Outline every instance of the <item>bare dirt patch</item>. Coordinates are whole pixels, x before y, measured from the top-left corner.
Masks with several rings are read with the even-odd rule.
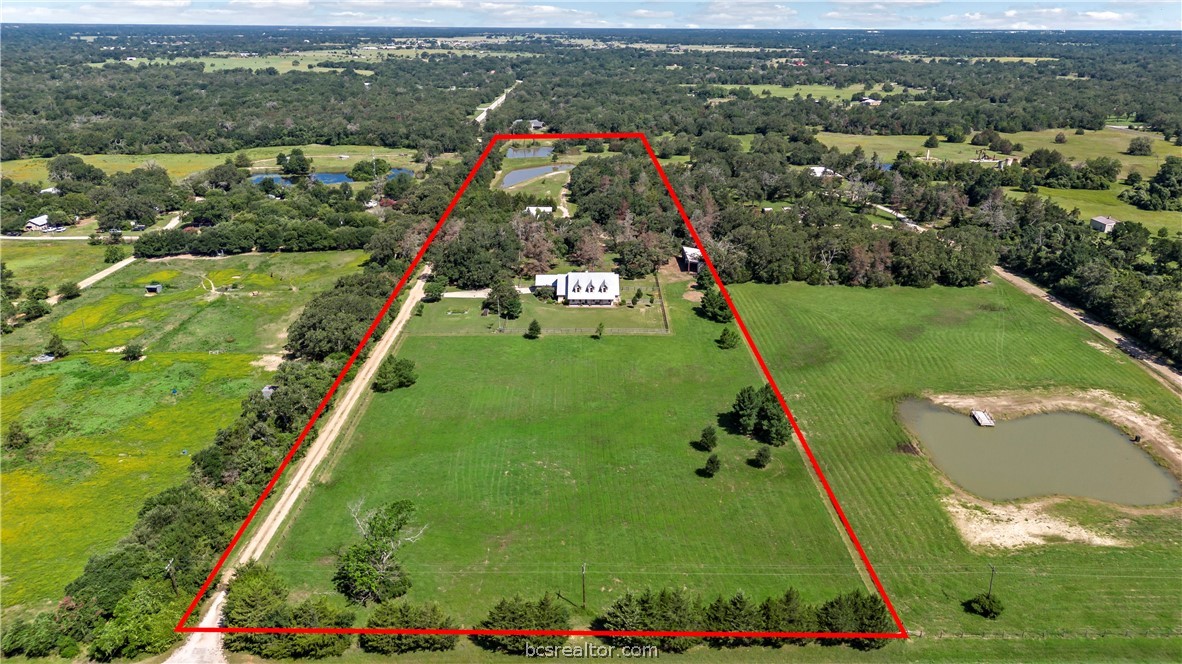
[[[704,294],[702,291],[692,290],[687,290],[682,295],[683,299],[687,300],[694,303],[700,303],[703,298]]]
[[[266,354],[255,360],[250,363],[253,366],[260,367],[268,371],[277,371],[283,360],[283,356],[278,354]]]
[[[1045,508],[1056,503],[1057,499],[1048,499],[1022,504],[996,504],[961,494],[943,498],[943,503],[961,536],[969,545],[982,547],[1015,548],[1065,541],[1077,542],[1097,546],[1127,546],[1127,543],[1112,537],[1100,534],[1046,513]]]
[[[1182,478],[1182,442],[1173,436],[1169,423],[1162,418],[1145,412],[1139,404],[1120,398],[1105,390],[1095,389],[1072,393],[1038,392],[1006,392],[983,395],[926,395],[932,402],[966,413],[973,409],[985,409],[998,420],[1011,419],[1033,414],[1061,411],[1078,412],[1097,416],[1113,424],[1131,436],[1140,436],[1138,444],[1177,476]]]

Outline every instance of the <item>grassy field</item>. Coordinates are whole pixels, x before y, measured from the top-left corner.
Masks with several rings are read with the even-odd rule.
[[[1036,195],[1049,198],[1066,210],[1079,209],[1081,218],[1086,220],[1099,215],[1105,215],[1124,221],[1137,221],[1155,233],[1159,228],[1166,228],[1170,233],[1182,232],[1182,212],[1168,211],[1145,211],[1118,199],[1119,193],[1128,187],[1118,184],[1107,190],[1063,190],[1040,187]],[[1024,198],[1026,194],[1014,188],[1007,188],[1006,194],[1015,198]]]
[[[371,155],[385,159],[395,167],[419,170],[423,166],[413,162],[414,150],[362,145],[330,145],[311,144],[298,146],[278,146],[246,149],[242,151],[251,157],[255,168],[274,168],[276,155],[297,148],[304,150],[306,155],[314,158],[313,167],[319,172],[346,172],[358,161],[371,159]],[[174,179],[180,179],[223,163],[235,154],[169,153],[140,155],[105,154],[101,155],[78,155],[87,162],[109,173],[130,171],[147,163],[155,163],[166,169]],[[0,162],[0,174],[19,182],[48,182],[47,159],[41,158],[20,159]]]
[[[457,54],[462,55],[475,55],[483,57],[509,57],[532,56],[533,53],[493,51],[478,49],[399,48],[395,49],[368,50],[362,49],[352,51],[341,49],[298,51],[277,55],[256,55],[243,57],[236,54],[225,53],[201,57],[179,57],[168,59],[143,59],[125,63],[132,66],[181,64],[191,62],[204,62],[207,71],[218,71],[243,68],[257,70],[273,67],[282,74],[294,71],[328,73],[344,71],[343,63],[350,62],[376,63],[388,58],[407,58],[418,57],[424,52],[433,55]],[[320,67],[315,64],[326,61],[342,63],[342,67]],[[91,63],[95,68],[122,61],[118,58],[99,63]],[[360,68],[355,70],[360,75],[373,75],[373,70]]]
[[[1074,135],[1072,130],[1053,129],[1034,132],[1020,132],[1002,135],[1016,144],[1022,143],[1024,150],[1013,155],[1022,157],[1039,148],[1056,149],[1070,160],[1077,163],[1100,156],[1114,157],[1124,164],[1124,174],[1135,170],[1146,176],[1153,176],[1166,156],[1182,156],[1182,147],[1173,145],[1158,135],[1131,130],[1109,128],[1101,131],[1090,131],[1081,136]],[[922,147],[927,136],[911,135],[877,135],[869,136],[820,132],[817,137],[824,145],[848,151],[859,145],[868,155],[877,152],[882,160],[893,160],[898,151],[906,151],[916,155],[925,155],[929,149]],[[938,147],[930,149],[932,158],[956,161],[965,161],[975,158],[981,147],[965,143],[941,142]],[[1150,137],[1153,141],[1153,156],[1131,156],[1123,153],[1134,137]],[[1067,143],[1054,144],[1054,137],[1062,131],[1067,136]]]
[[[863,95],[868,95],[873,92],[883,92],[881,83],[870,89],[865,89],[864,85],[852,85],[841,88],[819,84],[807,84],[788,86],[757,84],[742,86],[726,86],[729,91],[743,86],[750,89],[752,93],[758,96],[766,96],[786,98],[792,98],[797,94],[805,98],[811,97],[819,99],[828,99],[838,101],[849,101],[854,94]],[[901,91],[901,87],[896,89]]]
[[[675,335],[610,337],[597,341],[584,336],[553,336],[530,342],[515,336],[429,337],[411,333],[397,353],[418,362],[419,383],[409,389],[374,395],[353,434],[274,548],[273,564],[301,592],[332,593],[333,552],[356,536],[345,506],[362,497],[368,506],[406,497],[418,504],[428,534],[404,551],[404,562],[415,583],[410,598],[437,601],[470,626],[501,596],[559,591],[572,598],[579,590],[579,565],[588,563],[588,611],[575,616],[574,624],[586,625],[590,616],[630,587],[683,585],[707,595],[743,589],[761,598],[792,584],[813,601],[862,586],[856,568],[796,450],[776,449],[773,465],[762,472],[746,465],[756,446],[752,441],[722,433],[719,451],[724,470],[713,480],[696,476],[706,456],[689,445],[704,425],[714,424],[740,387],[758,382],[758,374],[744,350],[721,351],[712,343],[721,327],[692,315],[682,282],[669,287]]]
[[[645,299],[635,307],[625,306],[602,308],[577,309],[554,303],[545,303],[530,295],[522,295],[523,312],[518,319],[503,322],[494,315],[481,316],[482,300],[474,298],[446,298],[438,302],[426,304],[422,316],[412,318],[408,330],[417,335],[485,335],[503,327],[511,333],[524,333],[531,320],[538,320],[544,331],[568,332],[573,328],[591,331],[601,322],[608,328],[633,328],[659,330],[664,328],[659,299],[650,307]],[[652,281],[621,281],[621,288],[626,300],[630,299],[639,287],[647,294],[656,291]]]
[[[4,337],[0,365],[4,421],[20,419],[35,437],[36,454],[6,454],[0,492],[5,512],[0,538],[4,553],[3,607],[37,608],[60,598],[63,586],[80,572],[89,556],[102,551],[127,534],[144,499],[176,483],[186,472],[190,455],[210,443],[216,430],[236,417],[242,397],[267,381],[260,357],[282,352],[281,332],[314,293],[324,290],[338,276],[356,269],[363,257],[358,251],[305,254],[251,255],[215,260],[181,259],[135,263],[84,292],[80,298],[57,305],[51,314]],[[60,334],[74,351],[68,358],[44,365],[29,365],[28,356],[40,353],[51,330]],[[147,343],[146,358],[130,364],[105,350],[134,340]],[[163,296],[144,297],[144,284],[156,281],[167,284]],[[233,293],[213,295],[208,289],[210,283],[221,286],[239,282],[241,289]],[[66,251],[78,245],[54,243]]]
[[[44,285],[54,291],[59,284],[66,282],[77,282],[107,267],[103,260],[105,247],[89,245],[85,242],[72,242],[50,241],[39,242],[23,241],[0,241],[0,260],[15,273],[14,281],[22,286]]]
[[[511,193],[527,194],[551,199],[556,205],[559,200],[561,192],[569,180],[570,176],[569,171],[561,171],[552,174],[531,179],[523,183],[505,189]]]
[[[1100,388],[1135,402],[1170,423],[1176,436],[1182,437],[1182,415],[1176,398],[1127,357],[1090,346],[1098,338],[1062,314],[1002,283],[965,290],[935,288],[874,290],[810,287],[797,284],[777,286],[739,285],[731,290],[858,534],[909,628],[932,636],[962,632],[1002,639],[1024,631],[1066,631],[1073,639],[1103,631],[1123,637],[1096,640],[1093,651],[1073,650],[1077,658],[1106,662],[1137,651],[1122,635],[1144,636],[1144,630],[1178,629],[1182,579],[1176,572],[1182,549],[1177,512],[1140,513],[1072,499],[1055,510],[1055,515],[1132,543],[1126,548],[1060,543],[1015,550],[973,549],[964,544],[939,501],[951,491],[925,458],[898,453],[895,446],[910,440],[895,417],[895,400],[924,392],[968,394],[1002,390]],[[916,643],[916,659],[1002,659],[1037,660],[1070,644],[1052,637],[1052,641],[1005,642],[927,638]],[[996,590],[1008,609],[1001,619],[989,622],[962,612],[960,602],[985,589],[989,562],[998,567]],[[1177,658],[1177,639],[1134,657],[1145,661]]]

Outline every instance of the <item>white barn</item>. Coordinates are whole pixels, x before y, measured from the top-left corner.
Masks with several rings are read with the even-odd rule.
[[[49,225],[48,215],[42,214],[27,221],[25,225],[25,230],[44,231]]]
[[[619,300],[620,292],[619,275],[611,272],[573,272],[559,275],[536,275],[534,288],[549,287],[553,288],[559,301],[571,306],[611,306]]]

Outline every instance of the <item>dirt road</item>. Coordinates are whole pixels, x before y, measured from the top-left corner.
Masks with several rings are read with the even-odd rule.
[[[1029,294],[1046,301],[1058,309],[1068,314],[1084,325],[1113,343],[1122,351],[1141,364],[1157,380],[1177,394],[1182,395],[1182,375],[1166,363],[1160,355],[1147,351],[1120,332],[1093,319],[1085,312],[1068,305],[1051,294],[1020,276],[994,265],[994,272],[1003,279]]]
[[[510,88],[506,89],[504,93],[486,107],[477,107],[480,112],[474,120],[479,124],[483,124],[487,118],[488,113],[501,105],[505,100],[507,96],[516,86],[522,82],[521,80],[517,80]]]
[[[371,353],[326,418],[322,420],[319,434],[307,449],[305,457],[288,470],[289,481],[263,521],[249,537],[241,543],[232,561],[223,568],[220,583],[200,622],[201,626],[215,626],[219,623],[221,606],[225,596],[225,584],[231,578],[236,567],[258,558],[264,551],[307,486],[321,462],[326,458],[339,433],[343,430],[353,409],[369,387],[379,366],[388,354],[407,323],[424,292],[424,281],[420,278],[415,281],[396,317],[383,336],[373,347]],[[221,634],[199,633],[190,635],[184,644],[167,659],[167,664],[224,664],[225,660],[221,645]],[[430,267],[425,265],[421,276],[429,275]]]

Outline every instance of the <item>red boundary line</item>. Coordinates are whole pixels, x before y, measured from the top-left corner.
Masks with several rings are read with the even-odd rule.
[[[804,436],[798,424],[670,182],[645,134],[637,132],[620,133],[518,134],[495,134],[489,142],[375,318],[266,486],[173,630],[180,633],[361,634],[432,634],[465,635],[686,637],[779,638],[840,638],[907,639],[909,635]],[[886,633],[647,631],[424,629],[342,628],[191,627],[185,626],[232,552],[339,387],[346,375],[416,269],[422,258],[496,144],[501,141],[536,140],[540,137],[550,140],[621,139],[636,139],[641,141],[734,317],[764,376],[777,398],[843,526],[899,631]]]

